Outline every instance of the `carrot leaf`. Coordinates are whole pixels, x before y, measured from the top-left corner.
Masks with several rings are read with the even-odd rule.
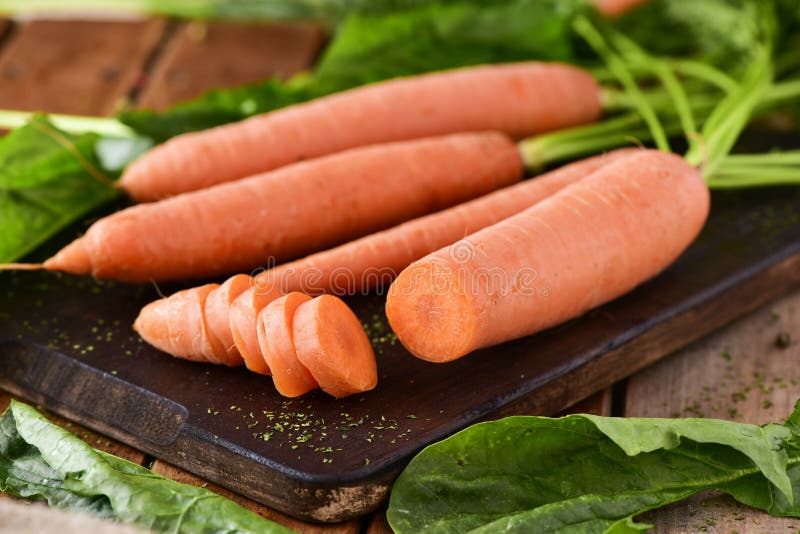
[[[36,115],[25,125],[0,140],[0,263],[12,262],[22,257],[59,231],[93,210],[117,197],[119,193],[112,183],[117,174],[127,162],[147,148],[150,144],[140,139],[125,139],[103,138],[94,133],[70,134],[55,127],[45,116]]]
[[[800,425],[800,402],[787,424],[756,425],[709,419],[666,419],[616,418],[587,415],[572,415],[557,419],[521,416],[477,424],[421,451],[399,477],[392,492],[387,517],[395,532],[548,532],[564,534],[582,532],[634,532],[646,528],[630,519],[639,514],[686,498],[701,491],[713,489],[729,492],[737,501],[777,516],[800,517]]]
[[[173,481],[129,461],[94,449],[66,430],[50,422],[30,406],[12,400],[10,407],[0,418],[0,491],[20,497],[47,501],[50,505],[79,511],[103,518],[134,524],[153,532],[183,533],[212,532],[283,534],[293,531],[260,516],[209,490]]]

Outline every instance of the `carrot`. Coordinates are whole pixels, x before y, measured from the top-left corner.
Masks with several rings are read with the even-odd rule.
[[[570,319],[617,297],[658,273],[676,258],[698,234],[709,212],[709,192],[700,173],[681,157],[653,150],[643,150],[615,161],[530,208],[421,259],[403,271],[390,288],[385,308],[390,324],[404,346],[417,357],[434,362],[449,362],[474,350],[525,336]]]
[[[229,310],[228,323],[236,348],[241,355],[247,368],[254,372],[267,375],[272,374],[267,362],[262,355],[257,333],[257,319],[260,311],[269,304],[282,295],[278,287],[270,287],[265,290],[261,290],[251,287],[234,300]]]
[[[310,296],[297,292],[292,292],[273,301],[259,313],[257,329],[258,340],[262,355],[273,374],[273,381],[276,388],[281,395],[288,397],[297,397],[317,388],[318,384],[306,367],[302,365],[298,359],[293,338],[293,319],[296,309],[302,304],[311,300]]]
[[[134,322],[134,329],[138,332],[144,332],[146,341],[157,348],[174,356],[194,361],[219,363],[219,358],[210,339],[206,321],[206,315],[203,311],[209,294],[219,285],[207,283],[206,285],[179,292],[166,299],[147,304]]]
[[[618,17],[649,1],[647,0],[594,0],[594,4],[599,12],[608,17]]]
[[[372,234],[328,250],[277,266],[254,277],[252,286],[264,288],[278,286],[283,291],[300,291],[314,295],[324,294],[348,295],[366,291],[390,283],[402,269],[423,256],[523,210],[548,197],[561,189],[620,157],[633,153],[639,149],[627,148],[572,163],[538,177],[496,191],[456,206],[406,222],[395,227]]]
[[[416,260],[467,235],[525,209],[605,165],[639,149],[620,149],[613,152],[572,163],[536,178],[513,185],[460,205],[404,223],[398,226],[266,271],[250,279],[245,275],[236,275],[208,296],[206,308],[195,312],[204,314],[211,331],[228,345],[235,343],[234,352],[242,355],[248,368],[262,374],[269,374],[269,367],[262,357],[256,328],[259,312],[279,295],[295,291],[313,294],[323,293],[352,294],[391,282],[400,271]],[[168,306],[171,298],[186,298],[185,291],[150,304],[140,313],[148,315],[164,315],[158,308]],[[242,288],[241,292],[226,291],[225,302],[237,297],[231,306],[213,305],[219,298],[217,294],[227,286]],[[146,330],[139,330],[140,335],[147,340],[155,335]],[[141,322],[156,329],[155,318]],[[191,347],[182,347],[181,353],[188,351]]]
[[[118,183],[131,197],[140,201],[151,201],[264,172],[303,160],[322,156],[360,146],[461,132],[495,130],[519,137],[594,121],[601,115],[600,88],[592,76],[583,70],[568,65],[529,62],[517,64],[487,65],[396,79],[365,86],[253,117],[240,122],[179,136],[153,149],[130,166]]]
[[[377,370],[375,356],[372,346],[359,320],[346,304],[335,296],[323,295],[301,304],[296,309],[293,319],[293,339],[297,357],[300,362],[311,374],[322,390],[338,398],[373,389],[377,384]]]
[[[456,204],[520,179],[523,167],[514,143],[500,133],[484,132],[415,140],[360,148],[297,164],[268,173],[158,202],[130,207],[98,221],[85,234],[44,263],[44,268],[128,281],[169,280],[205,277],[247,270],[268,260],[284,261],[373,232],[423,214]]]
[[[243,292],[249,288],[251,279],[248,275],[239,274],[230,278],[221,285],[210,292],[207,298],[202,312],[205,316],[211,341],[215,346],[219,357],[225,365],[236,366],[243,364],[243,359],[235,345],[228,320],[231,303]]]

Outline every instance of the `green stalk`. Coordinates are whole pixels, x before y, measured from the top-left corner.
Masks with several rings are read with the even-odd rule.
[[[47,116],[55,126],[61,130],[73,133],[82,133],[91,132],[110,137],[132,138],[138,136],[133,130],[115,119],[109,118],[92,117],[57,114],[48,114]],[[0,110],[0,129],[12,129],[25,125],[36,113],[30,112],[6,110]]]
[[[693,77],[713,85],[727,93],[734,91],[738,85],[736,81],[728,75],[709,64],[698,61],[683,59],[670,60],[670,65],[674,71],[684,75]]]
[[[653,139],[659,149],[667,152],[671,151],[667,136],[653,108],[641,92],[630,70],[623,60],[608,47],[603,37],[600,33],[585,16],[579,16],[573,23],[574,28],[605,62],[608,68],[630,94],[636,105],[637,109],[652,132]]]
[[[672,70],[664,61],[653,57],[631,40],[618,32],[610,30],[611,39],[616,48],[622,52],[626,60],[634,64],[638,63],[645,67],[649,66],[658,78],[666,90],[673,104],[686,138],[690,146],[697,144],[697,128],[691,105],[684,89]]]

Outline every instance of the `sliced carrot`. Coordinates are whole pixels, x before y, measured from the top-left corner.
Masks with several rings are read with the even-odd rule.
[[[268,173],[154,203],[134,206],[105,217],[91,226],[87,233],[44,263],[44,268],[128,281],[168,280],[200,278],[250,270],[271,260],[285,261],[374,232],[418,216],[451,206],[519,180],[523,167],[515,145],[501,133],[487,132],[476,134],[462,134],[361,148],[297,164]]]
[[[389,321],[403,345],[418,358],[443,363],[463,356],[474,350],[522,337],[568,320],[627,292],[668,266],[697,237],[709,211],[709,192],[699,172],[679,156],[654,150],[644,150],[617,160],[532,207],[423,258],[406,268],[391,286],[385,307]]]
[[[149,304],[144,308],[132,326],[148,343],[165,352],[177,357],[202,362],[217,362],[218,356],[211,342],[203,310],[208,296],[219,284],[209,284],[175,293],[168,299],[162,299]]]
[[[257,318],[260,311],[270,303],[282,295],[276,287],[267,289],[250,287],[237,297],[230,306],[229,315],[229,327],[236,348],[241,355],[247,368],[257,373],[268,375],[272,374],[262,354],[257,335]]]
[[[241,274],[232,277],[227,280],[219,287],[215,289],[209,294],[205,304],[204,311],[212,344],[214,343],[217,353],[221,355],[222,363],[229,366],[235,366],[242,365],[243,360],[235,345],[229,324],[229,312],[232,301],[250,287],[251,280],[249,276]]]
[[[257,328],[258,339],[262,355],[272,373],[274,384],[279,393],[287,397],[297,397],[317,388],[318,384],[309,371],[299,361],[295,350],[293,336],[293,317],[298,306],[311,300],[310,296],[297,292],[292,292],[275,300],[265,307],[258,315]]]
[[[377,384],[377,369],[374,351],[361,323],[347,305],[339,298],[329,295],[324,295],[299,305],[295,312],[293,322],[293,337],[297,358],[310,372],[322,390],[338,398],[373,389]]]
[[[303,160],[311,159],[356,147],[460,132],[494,130],[518,137],[595,121],[601,114],[600,88],[592,76],[584,70],[564,64],[528,62],[514,64],[484,65],[391,80],[361,87],[208,130],[179,136],[151,150],[128,168],[118,184],[139,201],[150,201],[271,170]]]

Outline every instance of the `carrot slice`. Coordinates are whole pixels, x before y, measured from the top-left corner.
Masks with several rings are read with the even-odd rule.
[[[322,390],[338,398],[373,389],[377,384],[377,367],[374,351],[360,321],[345,303],[339,298],[329,295],[324,295],[299,305],[296,310],[293,321],[293,334],[295,348],[298,360],[308,369]]]
[[[218,356],[211,342],[203,310],[208,296],[219,284],[206,284],[206,285],[188,289],[174,294],[168,299],[161,299],[145,306],[132,327],[150,344],[163,351],[180,358],[201,362],[216,362]]]
[[[293,338],[293,318],[297,307],[313,299],[309,296],[299,292],[293,292],[275,300],[268,305],[259,313],[257,323],[257,335],[262,354],[269,368],[272,372],[274,384],[280,394],[289,397],[296,397],[317,388],[318,384],[307,368],[300,363],[295,350]]]
[[[230,366],[243,365],[243,359],[235,345],[229,324],[229,313],[231,304],[239,295],[250,287],[250,276],[239,274],[230,278],[208,295],[205,306],[205,314],[211,343],[215,346],[215,350],[221,357],[221,363]]]

